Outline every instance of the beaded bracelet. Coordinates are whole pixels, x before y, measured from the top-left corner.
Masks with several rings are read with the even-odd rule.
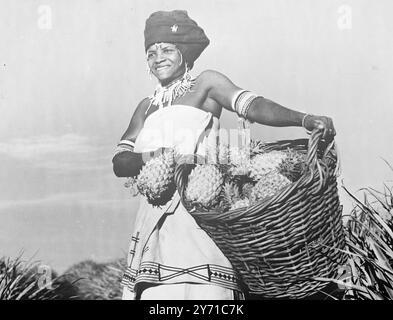
[[[312,132],[306,128],[305,125],[305,120],[307,116],[313,116],[310,114],[305,114],[302,119],[302,127],[307,130],[305,131],[309,134]]]
[[[257,95],[249,91],[245,90],[240,90],[233,96],[231,104],[231,108],[241,117],[247,119],[247,114],[252,102],[258,97]]]
[[[133,152],[135,144],[133,141],[127,140],[121,140],[117,145],[116,149],[115,150],[115,154],[113,155],[118,155],[116,154],[124,152],[128,151]]]

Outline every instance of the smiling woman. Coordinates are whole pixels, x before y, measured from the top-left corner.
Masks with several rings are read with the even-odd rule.
[[[155,170],[150,164],[148,169],[141,169],[144,163],[143,153],[169,148],[174,149],[181,154],[197,154],[205,156],[207,151],[217,147],[216,133],[219,129],[219,119],[223,108],[235,113],[245,121],[274,126],[302,126],[308,130],[318,128],[324,130],[324,138],[331,139],[336,134],[331,118],[306,114],[289,109],[235,85],[231,80],[221,73],[211,70],[203,71],[196,79],[189,73],[195,61],[210,42],[201,27],[189,17],[187,11],[175,10],[170,12],[162,11],[152,13],[146,22],[145,33],[145,45],[148,67],[151,73],[158,79],[159,83],[153,95],[141,101],[132,117],[130,124],[118,145],[113,161],[115,174],[121,177],[134,177],[140,172],[145,176],[157,181],[156,185],[164,185],[170,174],[170,165],[163,164]],[[122,282],[124,286],[124,299],[235,299],[243,297],[239,280],[229,261],[212,240],[197,224],[181,203],[177,190],[170,200],[160,207],[154,207],[147,193],[147,198],[141,196],[141,204],[136,218],[128,262],[128,266]],[[194,139],[178,139],[181,131],[188,131]],[[165,131],[170,127],[172,131],[172,139],[168,138]]]

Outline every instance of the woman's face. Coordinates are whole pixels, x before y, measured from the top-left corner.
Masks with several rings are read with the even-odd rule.
[[[156,43],[149,47],[147,51],[147,57],[148,65],[151,71],[156,78],[164,85],[181,76],[184,72],[184,66],[182,57],[180,52],[174,44],[168,43]]]

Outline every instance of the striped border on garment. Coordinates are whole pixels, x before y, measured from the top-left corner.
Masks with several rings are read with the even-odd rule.
[[[172,283],[176,283],[176,278],[186,275],[192,277],[196,283],[202,283],[218,285],[230,289],[240,291],[239,284],[239,279],[233,269],[213,264],[208,264],[200,265],[188,268],[181,268],[164,265],[153,262],[142,262],[138,270],[130,268],[127,268],[123,276],[121,284],[133,292],[136,284],[140,282],[146,282],[159,284]],[[182,282],[180,278],[178,282]]]

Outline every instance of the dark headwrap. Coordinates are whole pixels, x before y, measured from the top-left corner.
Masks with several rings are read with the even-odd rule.
[[[169,43],[173,43],[177,45],[189,67],[192,68],[194,62],[208,45],[210,41],[205,34],[202,28],[199,27],[196,22],[189,17],[187,11],[181,10],[175,10],[173,11],[159,11],[152,14],[150,16],[146,21],[144,33],[145,39],[145,52],[152,44],[162,42]]]

